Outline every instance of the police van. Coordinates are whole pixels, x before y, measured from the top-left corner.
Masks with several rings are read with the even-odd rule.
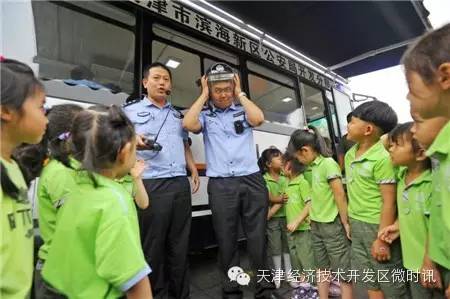
[[[208,67],[219,61],[225,62],[240,74],[244,92],[265,112],[265,123],[254,130],[255,155],[272,145],[284,150],[293,131],[309,124],[317,127],[333,149],[346,131],[346,115],[353,109],[345,79],[316,62],[252,26],[247,24],[205,1],[153,1],[143,0],[102,2],[98,1],[23,1],[2,2],[3,47],[2,55],[28,63],[43,82],[47,93],[47,104],[52,105],[69,102],[87,106],[97,103],[122,105],[128,99],[134,99],[142,93],[141,76],[143,67],[155,61],[163,63],[171,69],[173,75],[172,90],[169,99],[174,106],[187,110],[200,93],[200,88],[196,83]],[[205,248],[214,245],[210,210],[208,206],[206,167],[202,136],[191,134],[193,154],[201,176],[201,189],[192,197],[192,217],[191,248]]]

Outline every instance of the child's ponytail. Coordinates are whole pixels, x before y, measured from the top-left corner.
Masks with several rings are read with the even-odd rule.
[[[309,128],[304,129],[300,129],[293,132],[290,139],[288,147],[289,152],[293,153],[299,150],[305,146],[310,146],[313,150],[322,155],[326,157],[331,156],[331,152],[328,147],[324,139],[321,135],[317,128],[311,126],[307,127]]]

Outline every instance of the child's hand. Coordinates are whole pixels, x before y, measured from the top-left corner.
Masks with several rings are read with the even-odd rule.
[[[384,228],[380,231],[378,233],[378,238],[387,243],[392,244],[392,242],[398,238],[400,234],[399,227],[397,223],[395,223],[393,224],[388,226]]]
[[[285,193],[283,193],[280,198],[281,198],[281,203],[283,203],[283,204],[287,202],[288,200],[288,195]]]
[[[378,261],[378,262],[382,262],[390,260],[390,249],[389,244],[377,238],[373,243],[372,246],[371,251],[372,257]]]
[[[426,255],[425,255],[422,267],[420,273],[421,273],[420,278],[420,282],[423,287],[428,288],[435,288],[442,289],[442,282],[440,274],[434,262]],[[446,294],[448,290],[449,289],[447,289]]]
[[[449,299],[450,299],[450,283],[445,292],[445,294],[446,298]]]
[[[145,164],[144,160],[137,160],[135,164],[131,170],[130,171],[131,176],[135,179],[137,179],[141,177],[145,169]]]
[[[292,233],[293,232],[298,228],[299,224],[300,223],[298,223],[294,221],[294,222],[289,223],[287,226],[287,230]]]
[[[346,234],[347,237],[350,241],[351,239],[351,231],[349,223],[345,223],[343,224]]]

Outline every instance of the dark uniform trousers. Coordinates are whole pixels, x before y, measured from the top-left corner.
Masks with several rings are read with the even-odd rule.
[[[250,175],[238,177],[217,178],[209,177],[208,188],[209,201],[212,212],[213,225],[216,237],[219,247],[219,261],[223,277],[223,298],[242,298],[243,294],[236,281],[230,281],[227,274],[229,269],[234,266],[239,266],[240,262],[239,258],[238,241],[239,224],[242,223],[243,229],[247,239],[247,251],[250,258],[251,266],[255,270],[255,274],[252,280],[256,283],[255,298],[269,298],[274,288],[270,274],[270,279],[258,279],[258,274],[265,273],[266,278],[268,268],[267,263],[266,246],[266,232],[267,216],[269,201],[268,192],[263,178],[260,173],[256,173]],[[258,284],[257,280],[261,280]]]
[[[189,285],[188,260],[189,239],[191,223],[191,194],[189,180],[184,176],[179,177],[155,179],[148,179],[143,181],[150,200],[150,204],[148,208],[139,212],[139,217],[140,231],[143,250],[146,259],[152,270],[152,272],[149,276],[151,282],[154,298],[173,298],[182,299],[189,298]]]

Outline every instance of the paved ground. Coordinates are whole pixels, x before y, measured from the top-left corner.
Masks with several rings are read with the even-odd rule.
[[[217,249],[213,248],[214,249],[208,249],[198,253],[191,253],[190,256],[191,284],[191,299],[221,299],[221,279],[217,264]],[[241,266],[244,270],[249,269],[248,257],[245,252],[245,246],[241,246]],[[291,291],[292,289],[285,283],[283,283],[281,288],[277,291],[285,298],[290,298]],[[243,287],[244,295],[244,299],[253,299],[252,283],[248,286]],[[360,290],[355,290],[355,299],[363,299],[367,298],[364,291]]]

